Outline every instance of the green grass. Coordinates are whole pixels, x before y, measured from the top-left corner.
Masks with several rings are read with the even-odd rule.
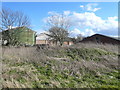
[[[28,59],[32,61],[26,61],[23,57],[19,60],[9,60],[9,58],[4,58],[3,63],[4,70],[3,75],[3,86],[9,88],[9,83],[14,88],[30,87],[31,88],[113,88],[111,89],[119,88],[119,81],[120,77],[119,74],[118,69],[111,67],[112,63],[111,62],[109,62],[113,60],[108,58],[104,59],[103,58],[105,55],[114,59],[113,57],[117,57],[119,55],[118,54],[107,51],[103,49],[95,48],[74,48],[68,47],[70,48],[59,49],[53,50],[55,49],[51,50],[44,51],[44,53],[46,56],[50,56],[52,54],[50,53],[55,54],[51,57],[55,57],[62,58],[60,57],[65,57],[69,58],[65,61],[64,60],[46,59],[42,59],[44,58],[39,56],[41,52],[39,53],[38,51],[38,57],[36,58],[35,54],[30,54],[30,57],[32,57],[32,59],[30,58]],[[99,68],[98,68],[92,65],[95,65],[89,62],[91,61],[99,66]],[[102,67],[99,63],[103,62],[101,61],[105,61],[108,63],[102,63],[103,66]],[[4,84],[4,83],[8,83],[8,84]],[[117,65],[112,64],[115,66]],[[115,62],[117,61],[115,60],[114,60]],[[92,64],[91,66],[89,65]],[[37,58],[37,62],[36,60]]]
[[[118,54],[110,52],[100,49],[96,48],[89,49],[87,48],[70,48],[65,52],[67,56],[71,58],[73,60],[82,60],[80,59],[88,60],[92,60],[97,61],[104,60],[100,57],[104,56],[109,55],[115,56]]]
[[[119,83],[118,78],[119,80],[118,73],[119,72],[114,72],[106,73],[101,76],[97,77],[92,73],[94,72],[88,72],[84,71],[85,74],[81,76],[82,75],[71,75],[70,77],[70,72],[65,70],[61,73],[58,71],[53,71],[51,67],[52,66],[46,65],[48,66],[43,67],[39,65],[34,65],[33,63],[33,67],[37,69],[36,70],[35,72],[30,72],[32,73],[37,76],[35,77],[30,76],[28,80],[24,77],[26,76],[28,71],[24,70],[26,71],[22,71],[16,70],[14,69],[9,71],[9,75],[12,76],[10,75],[15,75],[19,76],[13,79],[16,79],[19,83],[23,84],[27,82],[30,82],[33,89],[34,88],[47,88],[45,87],[52,88],[58,88],[62,87],[67,88],[74,88],[79,87],[77,88],[83,87],[83,88],[87,87],[92,88],[118,88]],[[32,78],[38,78],[38,80],[32,79],[32,82],[30,79]],[[24,67],[24,64],[23,65]]]

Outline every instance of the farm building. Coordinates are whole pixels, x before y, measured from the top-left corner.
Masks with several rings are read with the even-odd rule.
[[[52,45],[57,45],[57,42],[56,42],[51,39],[49,39],[49,35],[48,37],[45,33],[40,33],[42,34],[37,35],[36,40],[36,44],[48,44],[54,46]],[[70,38],[66,40],[65,39],[64,45],[73,45],[72,39],[71,41]]]
[[[8,44],[11,43],[9,41],[11,41],[10,39],[13,38],[13,39],[17,39],[17,41],[19,41],[19,42],[21,45],[34,45],[36,41],[35,37],[36,37],[36,32],[26,27],[17,27],[18,28],[8,29],[8,30],[5,30],[2,32],[2,38],[3,40],[7,40],[7,42]],[[11,37],[11,38],[8,37]],[[12,40],[12,41],[14,41]],[[10,35],[11,35],[11,36]],[[15,38],[14,37],[15,37]]]
[[[36,44],[48,44],[49,43],[48,39],[49,37],[44,33],[40,33],[42,34],[37,35],[36,40]]]
[[[89,37],[84,38],[82,41],[79,41],[84,43],[89,42],[96,43],[109,44],[115,44],[120,45],[120,40],[110,37],[104,35],[98,34],[94,34],[96,35],[93,35]]]

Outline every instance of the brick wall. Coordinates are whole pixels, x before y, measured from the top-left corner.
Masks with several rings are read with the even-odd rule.
[[[36,44],[45,44],[56,45],[56,42],[45,40],[36,40]],[[64,45],[73,45],[73,42],[64,42]]]
[[[48,41],[46,40],[36,40],[36,44],[48,44]]]

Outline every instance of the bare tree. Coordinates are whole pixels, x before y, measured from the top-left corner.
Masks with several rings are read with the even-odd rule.
[[[14,23],[15,21],[16,23],[16,20],[17,16],[16,18],[15,13],[8,9],[9,10],[5,9],[2,9],[0,13],[1,18],[0,16],[1,22],[1,30],[10,29],[10,27],[13,27]]]
[[[82,34],[78,34],[76,39],[77,41],[78,42],[82,40],[83,38]]]
[[[59,27],[65,29],[66,29],[70,28],[72,24],[69,17],[63,14],[54,13],[54,15],[49,16],[46,20],[47,26],[51,27],[49,28],[54,27]]]
[[[24,27],[22,26],[26,27],[29,27],[30,25],[30,21],[28,17],[29,16],[24,15],[24,13],[19,11],[13,11],[10,9],[6,8],[2,8],[1,12],[0,13],[1,18],[0,16],[1,22],[1,27],[0,28],[3,30],[8,29],[12,29],[14,27]]]
[[[57,13],[53,15],[52,15],[46,19],[47,27],[48,25],[50,29],[49,30],[49,34],[46,34],[55,41],[60,43],[61,47],[62,46],[64,41],[65,41],[66,37],[67,39],[69,34],[68,31],[68,30],[71,26],[72,25],[69,17],[63,14],[59,14]]]
[[[68,31],[62,28],[57,27],[53,27],[49,29],[49,34],[47,34],[52,40],[56,41],[57,44],[59,41],[59,45],[62,46],[64,41],[68,38],[68,33],[69,35]]]
[[[16,20],[18,21],[14,24],[16,24],[16,26],[21,27],[30,27],[30,22],[29,17],[24,14],[23,12],[18,12],[17,10],[16,14],[17,18]]]
[[[19,42],[19,34],[22,30],[17,31],[19,30],[13,30],[14,28],[23,27],[20,29],[23,29],[30,26],[30,21],[28,17],[29,16],[24,15],[24,13],[17,11],[13,11],[10,9],[6,8],[2,8],[1,12],[0,13],[0,18],[1,22],[0,25],[0,29],[2,32],[1,31],[2,35],[2,40],[4,43],[4,40],[7,40],[9,44],[14,45],[18,44]]]

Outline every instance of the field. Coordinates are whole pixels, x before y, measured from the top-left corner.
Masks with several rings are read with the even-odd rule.
[[[79,44],[67,47],[52,47],[41,49],[36,49],[36,47],[21,47],[17,48],[13,47],[3,47],[2,50],[2,80],[2,84],[3,88],[118,88],[120,84],[119,81],[120,78],[118,70],[118,56],[120,55],[118,52],[118,46],[116,45],[111,45],[105,44],[107,45],[97,44],[91,44],[93,43],[84,44],[80,43],[82,44]]]

